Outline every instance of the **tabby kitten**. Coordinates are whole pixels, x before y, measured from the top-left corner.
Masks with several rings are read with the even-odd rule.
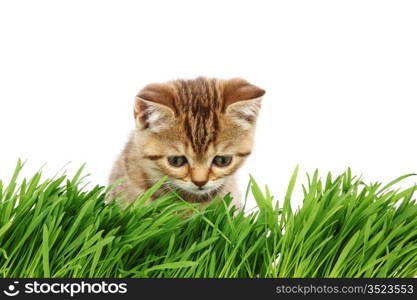
[[[192,80],[177,80],[164,83],[150,84],[140,91],[135,100],[134,109],[134,117],[136,121],[136,127],[124,149],[115,163],[110,178],[110,183],[123,178],[128,179],[113,190],[112,198],[122,192],[121,204],[126,204],[135,200],[137,195],[148,189],[166,174],[168,179],[154,197],[173,189],[186,201],[207,204],[216,196],[231,193],[234,199],[232,205],[240,207],[239,195],[234,178],[234,174],[252,150],[256,119],[261,105],[261,99],[265,91],[239,78],[224,80],[199,77]]]

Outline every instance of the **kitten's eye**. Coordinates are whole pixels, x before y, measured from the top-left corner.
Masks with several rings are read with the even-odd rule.
[[[229,166],[232,160],[232,156],[215,156],[213,160],[213,162],[216,166],[220,167],[224,167]]]
[[[187,160],[185,156],[171,156],[167,158],[170,165],[177,168],[182,166],[186,164],[187,162]]]

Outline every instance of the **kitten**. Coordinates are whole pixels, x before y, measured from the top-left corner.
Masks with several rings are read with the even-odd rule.
[[[185,201],[207,204],[217,195],[222,196],[230,192],[234,198],[232,205],[240,208],[239,196],[234,177],[235,172],[242,164],[252,150],[255,125],[262,98],[265,91],[239,78],[224,80],[199,77],[193,80],[177,80],[164,83],[150,84],[140,91],[135,100],[134,115],[136,127],[124,149],[115,163],[110,178],[111,183],[124,177],[128,180],[113,188],[111,199],[120,193],[124,193],[124,199],[120,204],[130,203],[165,175],[169,176],[162,188],[156,193],[155,197],[173,188]]]

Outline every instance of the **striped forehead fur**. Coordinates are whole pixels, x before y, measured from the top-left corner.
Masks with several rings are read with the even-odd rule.
[[[181,123],[195,153],[202,153],[206,151],[211,142],[215,142],[217,133],[220,125],[220,116],[223,106],[223,99],[218,80],[214,79],[208,79],[200,77],[194,80],[178,80],[173,82],[176,94],[174,98],[174,105],[178,114],[179,122]]]

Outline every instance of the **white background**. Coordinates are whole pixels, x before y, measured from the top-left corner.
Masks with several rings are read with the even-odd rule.
[[[179,78],[192,78],[200,75],[224,78],[240,76],[267,90],[260,116],[255,150],[240,173],[240,185],[245,188],[250,172],[261,184],[268,184],[273,193],[281,199],[293,169],[299,163],[301,168],[299,183],[305,180],[304,174],[318,168],[323,174],[328,171],[339,173],[349,166],[370,181],[386,181],[406,173],[417,172],[416,112],[417,82],[417,1],[260,1],[23,1],[14,0],[0,2],[0,178],[8,179],[18,158],[28,159],[25,174],[30,175],[43,164],[47,177],[53,174],[71,160],[70,174],[85,161],[93,183],[105,184],[114,159],[122,148],[134,123],[131,110],[134,96],[145,84]]]

